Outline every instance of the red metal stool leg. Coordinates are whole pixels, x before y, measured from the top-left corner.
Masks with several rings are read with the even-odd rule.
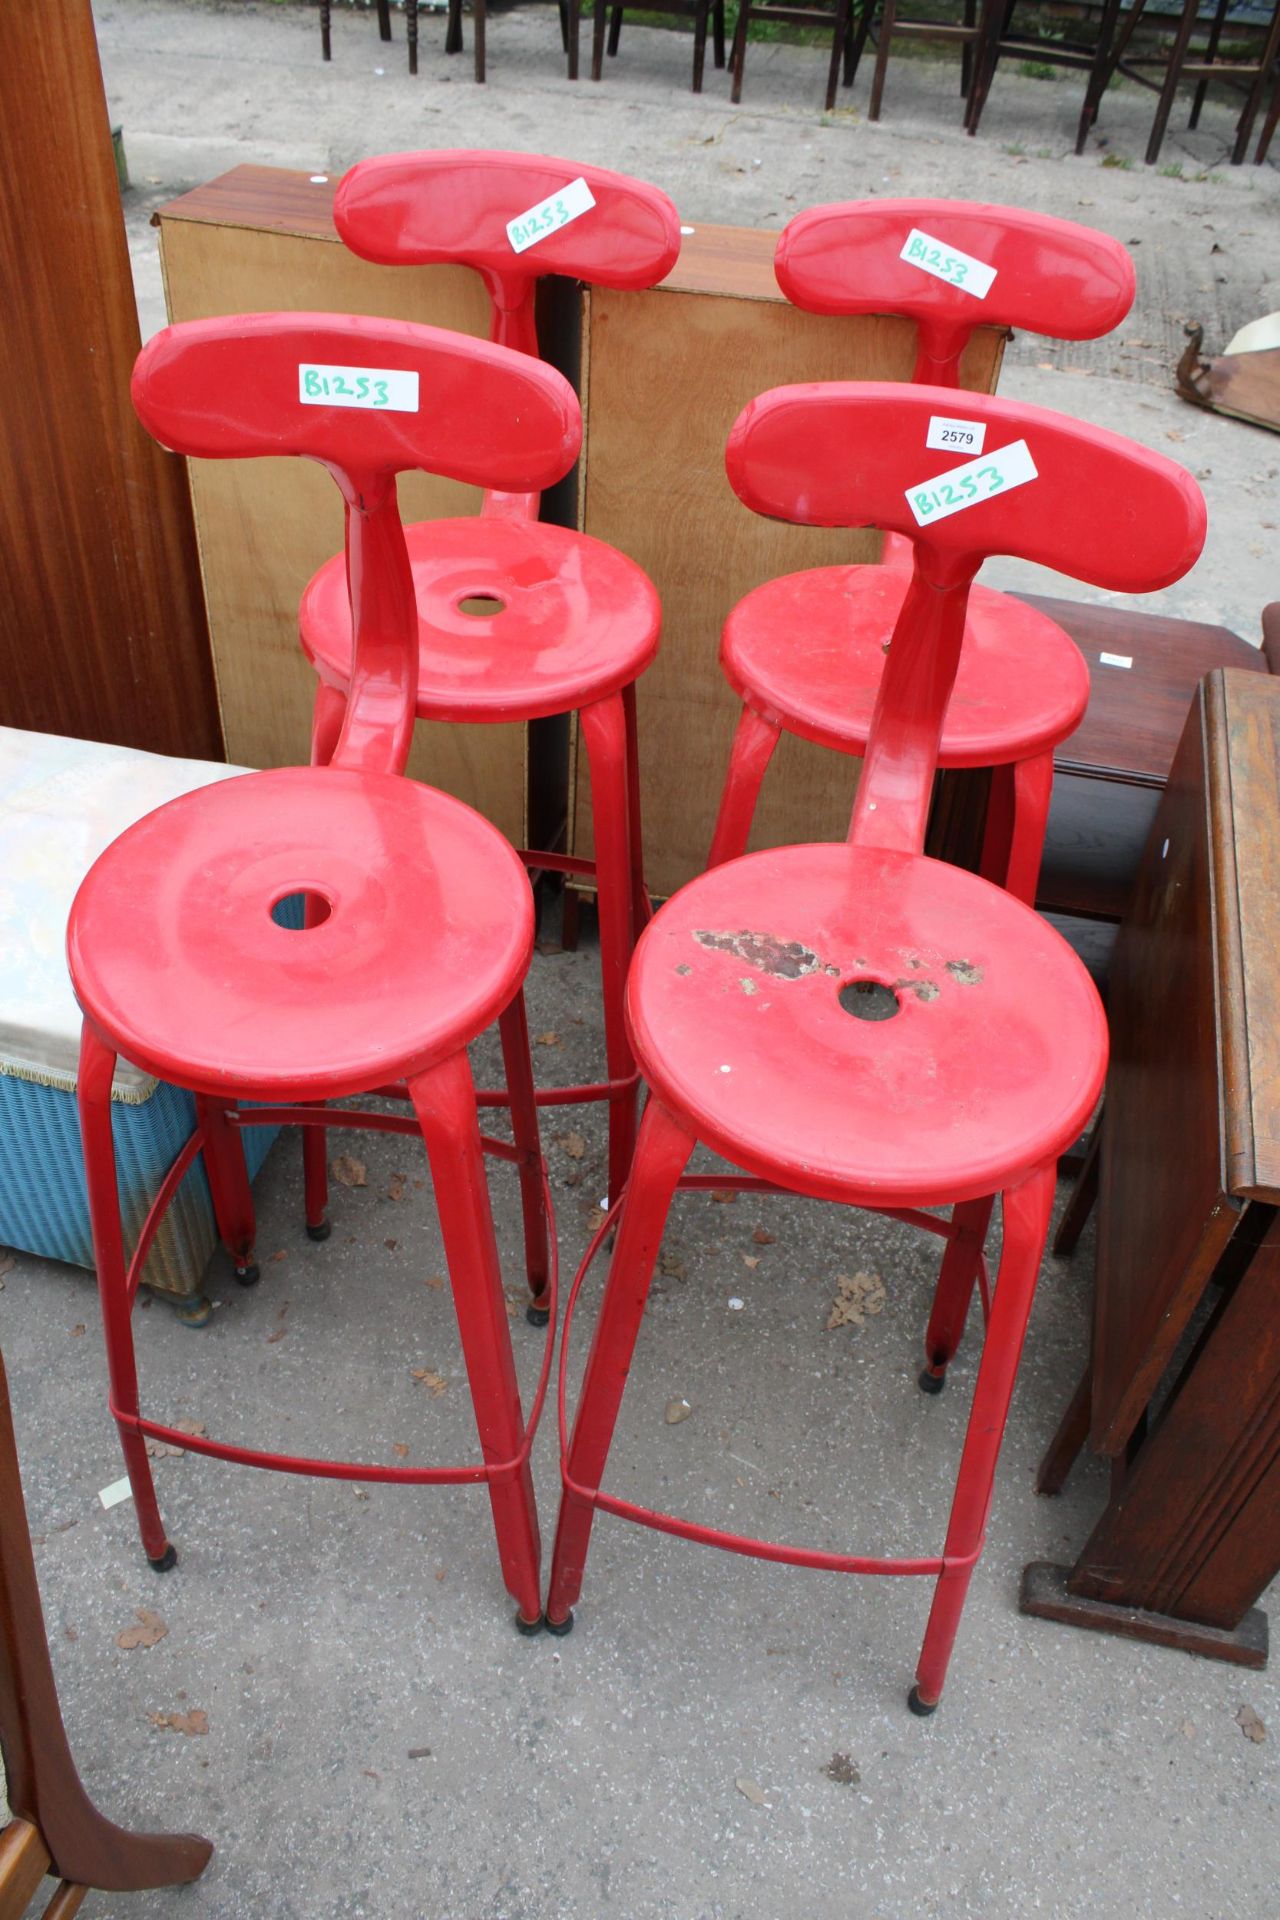
[[[579,1487],[599,1489],[672,1196],[695,1142],[653,1097],[645,1109],[601,1309],[585,1371],[566,1462],[567,1475]],[[566,1487],[562,1494],[546,1609],[549,1630],[568,1632],[572,1609],[580,1592],[594,1514],[594,1504]]]
[[[621,691],[626,727],[629,823],[631,856],[633,930],[636,939],[652,916],[652,904],[645,885],[641,817],[640,766],[635,684],[631,683]]]
[[[327,1135],[322,1128],[303,1128],[301,1145],[303,1164],[305,1220],[308,1236],[316,1242],[329,1238],[331,1226],[327,1219],[328,1192]],[[343,692],[319,680],[314,701],[311,746],[311,765],[327,766],[336,747],[345,716],[347,701]],[[306,925],[312,924],[313,903],[309,899],[306,908]]]
[[[117,1055],[97,1038],[87,1021],[83,1025],[77,1091],[95,1261],[104,1324],[112,1411],[116,1418],[144,1550],[156,1571],[166,1571],[176,1563],[176,1552],[169,1542],[159,1512],[144,1437],[129,1424],[139,1413],[137,1375],[131,1328],[132,1301],[128,1288],[111,1121],[111,1085]]]
[[[311,764],[316,766],[327,765],[331,759],[340,735],[346,709],[346,698],[342,692],[320,680],[317,687],[313,711],[311,746]]]
[[[708,862],[710,868],[745,853],[761,784],[782,730],[744,704],[735,735]]]
[[[203,1160],[210,1187],[219,1234],[235,1264],[235,1278],[244,1287],[256,1283],[260,1273],[252,1258],[256,1234],[255,1210],[241,1138],[226,1117],[226,1109],[222,1102],[197,1094],[196,1104],[203,1141]]]
[[[518,1165],[522,1204],[526,1267],[531,1300],[526,1310],[531,1325],[546,1326],[549,1318],[550,1250],[537,1111],[524,996],[521,990],[500,1017],[500,1032],[506,1082],[510,1097],[513,1134],[520,1156]]]
[[[1006,890],[1030,906],[1034,906],[1053,786],[1053,755],[1051,751],[1018,763],[1013,773],[1014,791],[1011,841],[1004,883]]]
[[[623,699],[616,694],[582,709],[580,715],[590,767],[601,957],[603,1007],[609,1080],[630,1080],[636,1070],[625,1028],[624,992],[635,936],[632,912],[632,844],[629,821],[627,729]],[[633,1083],[610,1100],[609,1112],[608,1198],[613,1205],[626,1182],[635,1140],[637,1090]]]
[[[926,1366],[918,1378],[922,1391],[937,1394],[945,1384],[946,1369],[960,1343],[978,1273],[994,1201],[987,1197],[957,1205],[953,1215],[954,1232],[944,1255],[925,1338]]]
[[[474,1087],[465,1051],[410,1081],[409,1090],[427,1147],[455,1307],[483,1457],[489,1465],[513,1460],[520,1449],[524,1428],[480,1139]],[[533,1630],[540,1621],[540,1541],[532,1477],[527,1459],[516,1472],[489,1481],[489,1493],[505,1583],[517,1604],[519,1623]]]
[[[1003,1195],[1004,1240],[993,1304],[964,1442],[944,1551],[947,1563],[937,1583],[909,1704],[916,1713],[930,1714],[939,1702],[971,1575],[983,1543],[997,1462],[1047,1234],[1055,1186],[1055,1167],[1042,1167]]]

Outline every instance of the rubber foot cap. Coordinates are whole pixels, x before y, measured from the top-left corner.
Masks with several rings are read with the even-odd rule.
[[[243,1287],[250,1287],[257,1284],[261,1278],[260,1269],[256,1263],[245,1267],[236,1267],[235,1272],[235,1277],[237,1284]]]
[[[156,1573],[164,1573],[170,1571],[176,1566],[178,1556],[175,1548],[171,1543],[166,1546],[164,1553],[158,1557],[149,1557],[150,1564]]]
[[[326,1220],[316,1225],[306,1222],[306,1232],[309,1239],[317,1243],[326,1241],[330,1237],[332,1230],[332,1223]]]
[[[526,1307],[526,1319],[528,1324],[536,1328],[544,1328],[550,1323],[550,1308],[541,1307],[531,1304]]]
[[[515,1629],[521,1636],[530,1638],[539,1636],[543,1630],[546,1618],[541,1614],[532,1621],[527,1620],[517,1612],[514,1618]]]
[[[946,1373],[936,1374],[925,1368],[918,1377],[918,1384],[921,1391],[930,1395],[938,1395],[944,1390],[946,1383]]]
[[[562,1622],[554,1622],[548,1617],[544,1616],[544,1623],[547,1632],[556,1637],[565,1637],[572,1632],[576,1618],[571,1610]]]
[[[918,1717],[929,1717],[936,1712],[939,1702],[935,1701],[931,1703],[926,1702],[920,1694],[918,1686],[913,1686],[908,1695],[907,1704],[912,1714]]]

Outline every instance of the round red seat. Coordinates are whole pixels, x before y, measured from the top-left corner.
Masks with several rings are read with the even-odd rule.
[[[745,596],[729,614],[723,630],[721,660],[727,679],[741,698],[768,719],[819,744],[857,755],[865,751],[886,652],[911,577],[907,568],[853,565],[808,570],[766,583]],[[1055,747],[1079,725],[1089,700],[1088,665],[1070,637],[1044,614],[1002,593],[975,585],[970,591],[963,649],[944,722],[937,761],[946,767],[989,766],[1019,761]]]
[[[589,536],[551,525],[490,516],[418,523],[405,529],[419,616],[418,716],[448,721],[528,719],[572,711],[628,686],[652,662],[658,646],[661,607],[651,582],[630,559]],[[336,555],[312,578],[300,606],[300,630],[303,648],[323,679],[345,691],[351,675],[352,637],[344,556]]]
[[[141,1069],[199,1092],[247,1097],[336,1098],[416,1074],[457,1051],[492,1023],[520,988],[533,949],[533,901],[526,872],[502,834],[461,801],[402,777],[361,774],[333,767],[252,773],[178,798],[141,819],[100,855],[78,890],[68,925],[68,957],[77,999],[107,1041]],[[282,898],[319,894],[331,909],[321,923],[303,931],[277,924],[271,913]]]
[[[929,1206],[989,1195],[1053,1159],[1078,1135],[1096,1103],[1106,1066],[1106,1025],[1098,995],[1084,966],[1056,932],[1006,891],[948,864],[882,848],[825,843],[766,850],[713,869],[683,888],[661,909],[638,944],[628,988],[628,1021],[641,1071],[657,1097],[689,1131],[743,1168],[796,1190],[856,1204]]]

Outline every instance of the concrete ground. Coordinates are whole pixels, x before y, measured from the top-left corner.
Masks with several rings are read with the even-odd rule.
[[[218,1847],[205,1881],[189,1891],[88,1899],[85,1914],[163,1920],[429,1916],[431,1920],[915,1920],[919,1916],[1270,1920],[1279,1906],[1275,1678],[1021,1618],[1015,1600],[1024,1562],[1073,1557],[1106,1496],[1103,1467],[1083,1460],[1056,1503],[1033,1496],[1033,1471],[1087,1355],[1092,1238],[1069,1263],[1047,1259],[1002,1461],[987,1551],[976,1575],[942,1711],[922,1723],[903,1704],[928,1606],[925,1583],[836,1579],[728,1558],[601,1519],[576,1632],[566,1640],[515,1636],[480,1491],[369,1488],[254,1473],[190,1457],[156,1461],[157,1485],[182,1564],[161,1580],[142,1561],[130,1503],[104,1512],[95,1496],[120,1474],[91,1278],[19,1255],[3,1274],[0,1317],[55,1666],[74,1747],[91,1793],[116,1819],[206,1831]],[[138,188],[128,210],[145,327],[159,324],[149,206],[243,158],[332,171],[379,147],[502,141],[627,166],[672,190],[686,219],[777,225],[805,202],[875,190],[964,192],[1076,214],[1139,244],[1139,307],[1114,341],[1085,349],[1015,342],[1002,388],[1104,420],[1188,460],[1203,479],[1214,524],[1206,559],[1159,603],[1254,633],[1259,606],[1276,594],[1277,440],[1185,409],[1167,390],[1182,319],[1204,318],[1213,345],[1276,299],[1276,170],[1223,167],[1230,115],[1214,105],[1198,135],[1171,134],[1164,159],[1182,178],[1068,156],[1078,86],[1000,73],[980,139],[963,139],[950,63],[894,62],[882,125],[865,126],[866,76],[837,115],[820,115],[821,53],[773,44],[751,48],[744,108],[729,109],[723,76],[687,94],[688,40],[630,25],[604,86],[562,79],[554,10],[538,6],[494,17],[489,88],[476,90],[428,21],[417,82],[367,18],[336,10],[334,63],[323,69],[306,9],[105,0],[97,11],[109,94]],[[625,1404],[609,1484],[632,1497],[780,1538],[885,1551],[937,1549],[975,1364],[976,1327],[940,1400],[914,1387],[934,1254],[909,1231],[798,1200],[715,1202],[703,1194],[678,1202]],[[263,1284],[245,1293],[214,1263],[212,1325],[189,1332],[160,1304],[138,1314],[147,1409],[247,1442],[380,1461],[467,1458],[473,1435],[425,1165],[406,1141],[332,1135],[367,1167],[366,1185],[334,1188],[334,1238],[317,1248],[302,1234],[296,1145],[279,1143],[258,1185]],[[550,923],[529,984],[539,1072],[549,1082],[593,1078],[602,1060],[594,951],[557,952]],[[605,1134],[599,1109],[581,1110],[546,1127],[564,1263],[571,1270],[599,1213]],[[536,1375],[539,1337],[519,1316],[519,1214],[509,1173],[492,1180],[525,1392]],[[1150,99],[1125,89],[1106,102],[1107,152],[1140,156]],[[883,1312],[828,1331],[839,1275],[881,1277]],[[553,1417],[534,1453],[547,1541],[558,1494]],[[139,1607],[159,1611],[167,1631],[151,1648],[118,1648]],[[576,1381],[598,1284],[584,1298],[569,1367]],[[156,1724],[201,1712],[207,1733]]]

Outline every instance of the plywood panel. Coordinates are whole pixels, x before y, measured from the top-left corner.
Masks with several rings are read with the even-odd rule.
[[[586,296],[588,433],[584,529],[629,554],[651,575],[664,603],[661,655],[638,687],[646,873],[653,891],[666,896],[704,867],[738,708],[718,665],[719,632],[726,613],[745,592],[786,571],[876,557],[878,535],[786,526],[753,516],[733,495],[723,471],[723,448],[734,419],[752,397],[775,383],[826,379],[910,379],[915,353],[914,325],[887,317],[832,319],[803,314],[782,301],[771,278],[772,236],[703,228],[704,269],[685,255],[664,287],[641,295],[593,290]],[[844,837],[856,782],[857,763],[790,736],[783,738],[765,783],[750,843],[754,846]],[[965,385],[993,387],[1002,336],[976,335],[965,363]],[[580,744],[575,765],[574,846],[579,853],[591,850],[589,780]]]
[[[297,643],[297,606],[308,579],[343,543],[343,511],[337,490],[322,469],[300,460],[189,463],[220,705],[229,759],[261,767],[306,761],[315,678]],[[338,242],[329,218],[332,187],[317,189],[313,207],[298,176],[244,168],[166,208],[160,216],[162,265],[171,320],[267,310],[346,312],[426,322],[485,337],[489,304],[477,275],[456,268],[388,269],[361,262]],[[472,803],[517,843],[525,832],[526,745],[524,725],[465,727],[419,724],[408,771]],[[400,506],[407,521],[476,512],[480,502],[477,490],[430,476],[403,475]],[[235,194],[235,183],[243,177],[256,192]]]
[[[129,379],[140,340],[125,231],[89,0],[60,0],[56,6],[4,8],[0,84],[0,259],[4,260],[0,364],[0,723],[178,755],[218,758],[221,747],[191,510],[183,467],[146,435],[129,404]]]

